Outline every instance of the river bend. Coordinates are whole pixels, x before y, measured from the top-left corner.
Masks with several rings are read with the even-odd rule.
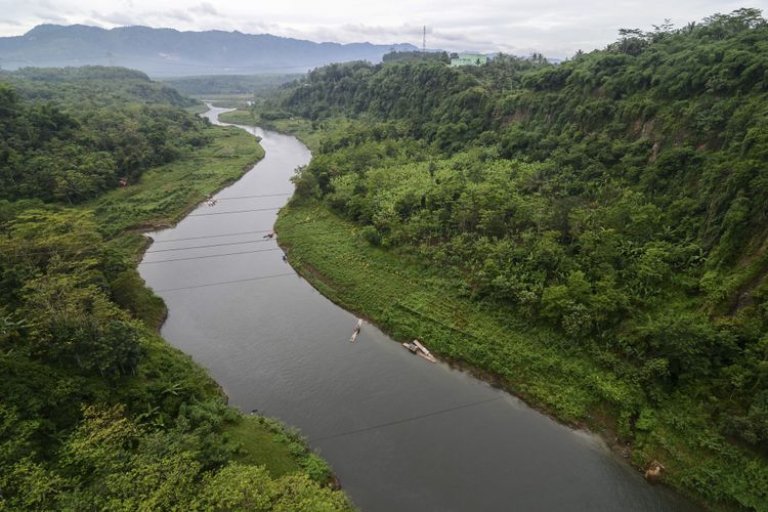
[[[306,164],[312,155],[295,137],[257,129],[246,129],[261,138],[267,156],[236,183],[215,195],[215,206],[201,205],[174,228],[150,234],[154,240],[139,268],[144,279],[165,301],[170,312],[161,333],[168,342],[194,357],[221,384],[233,405],[245,411],[257,410],[300,429],[315,450],[329,461],[347,493],[363,512],[601,511],[673,512],[698,510],[667,489],[646,484],[641,475],[613,455],[596,436],[564,427],[513,397],[459,371],[415,357],[371,325],[365,324],[356,344],[347,342],[357,319],[323,297],[286,264],[275,241],[264,237],[272,228],[279,207],[287,201],[294,188],[289,180],[297,166]],[[212,108],[206,115],[214,122],[224,109]]]

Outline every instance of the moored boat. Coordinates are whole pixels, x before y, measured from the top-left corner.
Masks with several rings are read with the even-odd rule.
[[[418,355],[431,362],[435,363],[437,360],[426,347],[417,340],[413,340],[412,342],[402,343],[404,347],[413,353]]]

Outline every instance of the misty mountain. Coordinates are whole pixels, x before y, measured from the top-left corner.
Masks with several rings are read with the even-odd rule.
[[[16,69],[22,67],[50,67],[96,65],[122,66],[143,71],[152,76],[176,76],[218,74],[238,74],[303,72],[328,63],[361,60],[377,62],[389,51],[412,51],[418,48],[409,44],[377,45],[366,43],[319,43],[264,34],[257,35],[223,31],[183,32],[172,29],[159,29],[140,26],[120,27],[109,30],[81,25],[66,26],[45,24],[37,26],[22,36],[0,38],[0,65],[4,69]]]

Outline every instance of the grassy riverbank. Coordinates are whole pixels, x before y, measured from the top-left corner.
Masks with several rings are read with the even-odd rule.
[[[2,295],[21,304],[12,313],[0,304],[0,450],[0,510],[197,510],[250,509],[258,499],[262,510],[351,510],[345,496],[328,488],[331,478],[329,466],[309,450],[301,437],[275,421],[246,414],[226,405],[226,399],[217,383],[187,355],[166,343],[157,333],[166,313],[164,302],[147,288],[135,268],[147,243],[142,231],[174,224],[203,199],[239,177],[265,154],[255,138],[238,129],[209,127],[203,133],[209,143],[180,154],[171,164],[147,169],[137,181],[79,206],[47,205],[34,202],[2,203],[4,237],[0,240]]]
[[[251,111],[238,109],[220,114],[218,119],[222,122],[250,126],[257,126],[256,119]]]
[[[291,263],[323,293],[345,308],[360,313],[382,327],[394,338],[401,341],[419,338],[444,359],[454,362],[465,362],[479,369],[488,370],[498,377],[497,382],[566,422],[577,424],[589,419],[596,402],[596,394],[625,396],[631,391],[574,353],[562,355],[546,347],[554,334],[544,331],[522,332],[523,327],[512,318],[497,315],[457,296],[454,282],[437,270],[424,267],[414,259],[371,246],[362,238],[360,228],[338,217],[319,204],[283,208],[276,225],[280,242],[287,250]],[[551,376],[555,372],[563,378],[555,381]],[[591,381],[588,387],[580,386]]]
[[[643,406],[642,390],[635,384],[618,379],[613,372],[575,350],[556,332],[529,326],[506,313],[483,306],[461,295],[459,282],[438,269],[425,266],[412,256],[375,247],[364,240],[360,227],[337,216],[320,204],[310,203],[283,208],[276,224],[280,243],[287,251],[292,265],[322,293],[343,307],[370,319],[398,341],[419,338],[436,354],[504,388],[565,423],[587,427],[600,434],[620,453],[641,469],[654,460],[661,460],[667,468],[664,482],[695,498],[705,500],[713,510],[739,510],[738,503],[746,509],[762,510],[766,476],[755,457],[727,443],[707,424],[705,416],[695,402],[679,395],[652,410]],[[620,411],[627,402],[637,402],[643,412],[639,418],[624,417]]]
[[[314,122],[298,117],[274,119],[266,119],[257,111],[238,109],[233,111],[222,113],[218,118],[223,122],[251,126],[258,126],[262,128],[293,135],[300,139],[313,152],[317,151],[327,129],[341,129],[352,124],[344,119],[332,119],[319,122]]]
[[[730,72],[729,58],[711,60],[711,55],[738,55],[743,69],[763,69],[754,45],[768,41],[768,23],[757,9],[740,9],[728,15],[719,14],[681,28],[623,37],[603,48],[555,66],[543,60],[498,56],[486,65],[450,68],[437,61],[335,65],[317,69],[257,104],[265,119],[306,119],[304,126],[325,133],[310,164],[296,172],[296,201],[316,201],[355,226],[315,220],[324,210],[310,212],[311,230],[297,237],[297,244],[333,246],[305,249],[304,263],[324,276],[324,292],[375,319],[396,336],[421,336],[439,353],[473,367],[561,419],[605,431],[641,470],[656,461],[667,467],[663,479],[715,507],[768,511],[768,243],[766,238],[768,187],[764,174],[768,136],[764,123],[768,91],[757,75]],[[718,73],[733,78],[726,87],[706,81]],[[324,237],[334,228],[344,234],[337,242]],[[344,237],[358,238],[359,247],[345,248]],[[384,258],[395,262],[371,271]],[[390,252],[373,252],[363,241]],[[369,267],[355,268],[359,255]]]
[[[127,254],[132,261],[137,264],[148,241],[142,233],[172,226],[212,193],[237,180],[254,164],[264,156],[264,151],[254,137],[237,128],[216,128],[209,129],[213,139],[207,146],[190,153],[172,163],[146,171],[138,183],[133,183],[126,187],[114,190],[86,204],[82,207],[93,212],[101,234],[106,238],[109,248],[121,254]],[[165,319],[166,311],[164,302],[145,287],[135,268],[131,267],[122,273],[113,283],[115,300],[151,328],[158,329]]]
[[[132,183],[127,187],[114,190],[84,206],[93,209],[106,236],[110,238],[130,232],[157,229],[170,226],[177,222],[208,196],[238,179],[254,164],[264,156],[264,151],[253,136],[237,128],[217,128],[209,129],[214,138],[211,143],[170,164],[155,168],[146,172],[138,183]]]

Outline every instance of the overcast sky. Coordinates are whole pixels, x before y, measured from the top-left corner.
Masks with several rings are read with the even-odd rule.
[[[259,1],[249,0],[0,0],[0,36],[20,35],[41,23],[70,24],[78,23],[109,28],[126,25],[141,25],[199,31],[212,29],[237,30],[247,33],[266,33],[315,41],[393,43],[407,42],[421,47],[423,26],[427,25],[427,47],[454,51],[469,50],[488,52],[502,51],[522,55],[536,51],[552,57],[569,57],[578,49],[586,51],[603,47],[616,39],[618,28],[640,28],[648,31],[668,18],[677,27],[716,13],[727,13],[742,7],[758,7],[768,16],[768,0],[583,0],[578,2],[563,0],[294,0]]]

